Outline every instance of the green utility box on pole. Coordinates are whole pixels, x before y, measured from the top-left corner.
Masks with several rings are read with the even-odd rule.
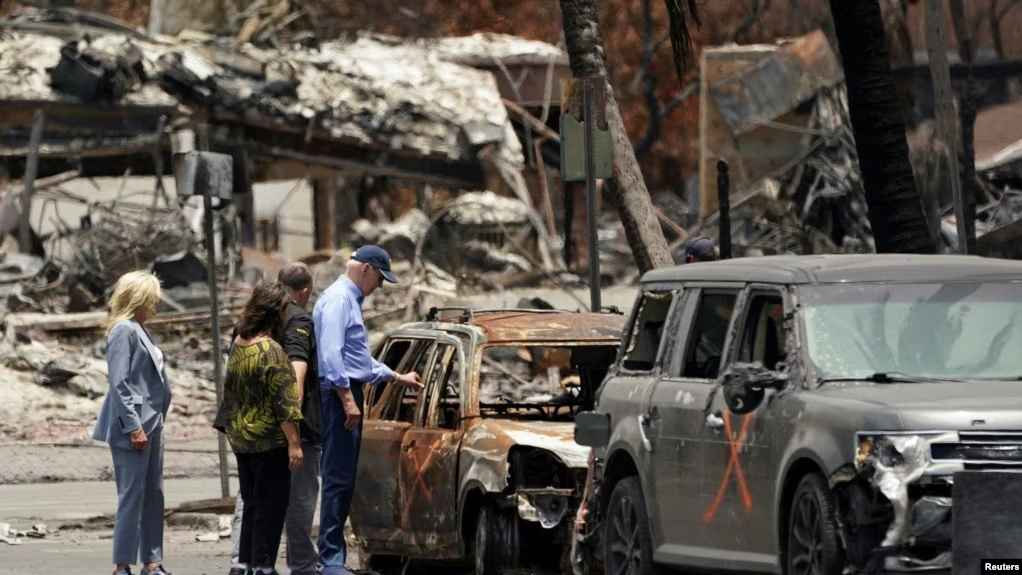
[[[587,232],[589,248],[589,278],[591,297],[590,311],[599,312],[602,308],[601,300],[597,224],[596,180],[613,178],[613,142],[606,118],[606,79],[602,77],[590,77],[581,79],[583,90],[583,118],[581,123],[572,114],[563,114],[561,118],[561,177],[563,182],[586,182],[587,216]]]

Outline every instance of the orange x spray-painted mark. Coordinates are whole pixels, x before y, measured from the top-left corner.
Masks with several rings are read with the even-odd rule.
[[[405,500],[401,515],[402,521],[401,526],[410,526],[410,517],[413,503],[420,497],[424,498],[427,502],[431,502],[433,492],[430,485],[426,482],[424,476],[433,463],[434,459],[440,456],[443,452],[441,446],[443,442],[443,437],[438,437],[431,444],[416,448],[413,443],[411,457],[405,461],[409,461],[410,472],[414,474],[414,479],[405,486],[407,496]],[[425,453],[425,457],[420,463],[419,456]]]
[[[740,453],[740,448],[746,437],[748,430],[753,418],[753,413],[744,417],[738,435],[734,433],[731,421],[730,412],[725,412],[723,416],[725,431],[729,447],[729,460],[723,477],[713,500],[703,515],[703,522],[708,524],[712,522],[731,482],[732,475],[734,475],[742,503],[746,511],[751,511],[753,504],[751,495],[749,491],[746,478],[741,464]]]

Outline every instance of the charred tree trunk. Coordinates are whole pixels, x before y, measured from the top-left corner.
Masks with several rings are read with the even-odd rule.
[[[934,253],[936,246],[927,223],[921,197],[915,188],[903,117],[891,71],[883,21],[878,0],[829,0],[847,82],[849,108],[869,210],[869,217],[878,252]]]
[[[631,143],[628,138],[613,91],[608,80],[606,88],[606,117],[614,143],[614,180],[604,187],[607,201],[617,209],[638,268],[642,272],[673,263],[666,240],[657,218]],[[599,29],[599,16],[596,0],[560,0],[563,26],[571,69],[575,78],[606,76],[602,40]],[[572,98],[572,104],[581,103],[581,98]]]
[[[973,64],[975,60],[975,44],[966,15],[964,0],[951,0],[950,5],[953,25],[958,43],[959,57],[969,70],[964,85],[960,88],[959,101],[960,139],[961,143],[959,161],[966,235],[964,239],[960,238],[958,242],[965,241],[966,253],[976,254],[976,230],[975,225],[978,188],[975,169],[975,126],[977,114],[977,89],[973,74]]]

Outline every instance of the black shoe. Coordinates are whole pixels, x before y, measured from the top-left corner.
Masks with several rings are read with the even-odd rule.
[[[232,567],[229,571],[229,575],[249,575],[250,571],[248,569],[244,569],[239,567]]]

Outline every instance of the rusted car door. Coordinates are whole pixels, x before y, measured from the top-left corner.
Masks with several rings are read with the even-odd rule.
[[[352,502],[351,519],[353,528],[358,535],[366,539],[371,553],[401,553],[407,549],[401,533],[400,517],[401,495],[399,476],[401,464],[401,447],[405,435],[415,422],[419,409],[421,392],[393,385],[368,389],[366,400],[366,417],[364,421],[356,488]],[[383,345],[379,356],[384,363],[399,372],[425,369],[434,355],[435,343],[431,338],[394,335]]]
[[[459,448],[463,434],[461,414],[463,382],[467,381],[464,367],[466,363],[461,341],[448,335],[439,335],[436,340],[434,358],[422,376],[424,384],[423,397],[416,423],[405,433],[401,448],[400,482],[401,492],[401,524],[412,555],[435,558],[454,558],[458,552],[457,477]]]

